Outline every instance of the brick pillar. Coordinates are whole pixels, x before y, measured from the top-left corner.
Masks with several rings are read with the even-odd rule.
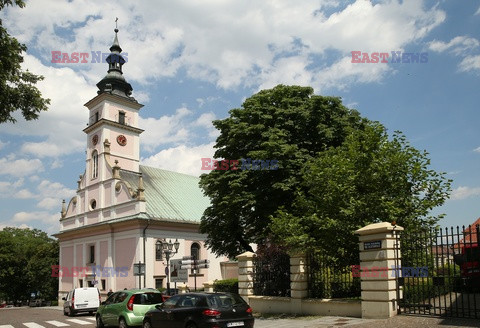
[[[360,263],[362,310],[362,318],[388,318],[397,315],[397,283],[394,272],[395,266],[399,264],[400,254],[400,248],[396,251],[395,246],[399,232],[404,230],[399,226],[394,226],[390,223],[384,222],[367,225],[355,232],[359,235],[360,259]]]
[[[290,257],[290,277],[291,299],[292,313],[302,313],[302,304],[301,300],[308,297],[308,271],[306,255],[304,254],[291,254]]]
[[[248,296],[254,295],[253,288],[253,272],[254,268],[253,259],[255,256],[255,254],[251,252],[246,252],[237,256],[238,262],[238,276],[239,292],[240,296],[245,299],[245,301],[249,302]]]

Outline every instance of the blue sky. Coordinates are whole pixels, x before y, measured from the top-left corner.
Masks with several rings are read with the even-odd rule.
[[[107,64],[91,63],[91,54],[87,63],[52,63],[52,50],[64,53],[100,51],[107,52],[114,38],[115,17],[119,18],[119,41],[128,58],[123,74],[133,86],[135,98],[145,105],[141,112],[141,159],[143,164],[196,175],[201,173],[201,158],[213,156],[213,144],[218,134],[211,124],[212,119],[226,118],[230,109],[240,107],[243,100],[260,90],[280,84],[311,85],[317,94],[341,97],[345,105],[358,110],[363,116],[382,122],[390,132],[401,130],[415,148],[428,150],[434,170],[446,172],[453,181],[453,191],[449,200],[433,213],[446,213],[442,226],[470,224],[480,215],[480,112],[479,108],[480,64],[480,3],[476,1],[373,1],[297,0],[273,1],[194,0],[172,1],[145,0],[138,3],[121,0],[112,3],[84,0],[62,1],[26,1],[26,8],[9,8],[0,12],[0,17],[8,31],[28,47],[23,67],[46,77],[38,86],[43,95],[51,99],[51,108],[36,121],[26,122],[19,115],[17,124],[1,124],[0,129],[0,228],[7,226],[34,227],[53,233],[57,232],[61,200],[73,197],[78,176],[84,172],[86,136],[82,131],[88,119],[88,110],[82,105],[96,95],[96,84],[106,74]],[[352,63],[352,51],[377,52],[428,53],[427,63],[391,63],[391,54],[388,63]]]

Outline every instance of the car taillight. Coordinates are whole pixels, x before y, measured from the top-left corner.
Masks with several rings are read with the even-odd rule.
[[[132,295],[128,301],[127,304],[127,306],[126,306],[128,310],[132,311],[133,309],[133,304],[135,296],[136,295]]]
[[[204,310],[203,313],[206,317],[207,316],[215,317],[221,314],[221,312],[217,310],[207,309],[208,310]]]
[[[248,307],[246,311],[248,313],[252,313],[253,311],[251,307]]]
[[[74,299],[74,295],[72,295],[71,303],[72,307],[73,310],[75,307]]]

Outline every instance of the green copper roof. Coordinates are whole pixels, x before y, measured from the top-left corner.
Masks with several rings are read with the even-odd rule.
[[[201,189],[198,184],[200,179],[194,176],[141,165],[139,170],[142,174],[145,192],[147,214],[155,219],[173,221],[194,222],[199,223],[204,211],[210,204],[208,197],[204,196]],[[133,172],[121,170],[120,175],[123,180],[129,183],[134,191],[138,188],[139,175]]]

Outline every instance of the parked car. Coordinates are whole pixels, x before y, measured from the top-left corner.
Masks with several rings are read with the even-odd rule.
[[[64,301],[63,309],[64,315],[73,316],[78,313],[84,312],[88,312],[92,315],[98,308],[100,304],[101,298],[99,290],[95,287],[85,287],[83,288],[77,288],[70,291],[67,296],[62,298],[65,302]]]
[[[156,306],[154,310],[147,312],[143,321],[143,328],[217,328],[235,327],[250,328],[254,327],[254,318],[252,314],[252,309],[238,294],[224,293],[188,293],[175,295],[171,297],[161,304]]]
[[[118,291],[109,296],[106,301],[102,302],[97,311],[96,318],[96,327],[101,328],[105,326],[117,326],[121,328],[126,328],[130,326],[141,326],[146,312],[155,308],[155,305],[162,303],[162,295],[158,290],[152,289],[130,289]]]

